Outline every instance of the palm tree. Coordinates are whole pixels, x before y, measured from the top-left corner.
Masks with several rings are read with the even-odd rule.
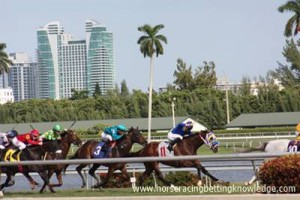
[[[10,64],[11,65],[13,64],[11,60],[9,60],[8,56],[4,50],[6,48],[6,44],[2,43],[0,43],[0,75],[4,73],[4,72],[8,73],[10,68]]]
[[[278,11],[282,13],[285,12],[293,12],[294,14],[287,22],[285,29],[284,34],[286,37],[289,37],[293,35],[297,35],[298,31],[300,31],[300,0],[291,0],[282,5],[278,8]],[[294,27],[294,31],[293,29]]]
[[[146,24],[143,26],[138,27],[138,30],[144,34],[139,38],[137,42],[140,46],[140,50],[144,57],[150,57],[150,70],[149,91],[149,95],[148,116],[148,142],[150,142],[151,128],[152,108],[152,89],[153,65],[154,55],[155,53],[157,58],[159,55],[163,55],[164,51],[161,41],[167,44],[167,38],[163,35],[158,35],[159,30],[164,29],[164,25],[160,24],[153,27],[148,24]]]

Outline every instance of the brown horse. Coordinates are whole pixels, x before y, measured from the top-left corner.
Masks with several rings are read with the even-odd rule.
[[[113,147],[111,153],[109,154],[109,158],[124,157],[130,150],[133,144],[136,143],[143,145],[147,144],[147,142],[143,136],[138,128],[134,129],[132,126],[126,135],[117,141],[115,147]],[[102,164],[108,167],[108,172],[103,182],[100,181],[99,177],[95,175],[95,171],[102,165],[99,163],[93,164],[92,168],[89,170],[89,174],[96,180],[96,184],[92,187],[99,188],[103,186],[108,183],[115,170],[120,170],[125,178],[129,178],[125,164],[127,163],[122,163]],[[91,159],[93,153],[99,142],[100,141],[94,140],[89,140],[80,147],[75,154],[71,159]],[[80,164],[76,169],[82,180],[82,187],[86,187],[86,180],[82,173],[82,169],[88,165],[86,164]],[[101,162],[101,159],[98,161]]]
[[[61,135],[61,140],[57,141],[59,142],[59,146],[62,151],[62,152],[58,157],[55,155],[51,154],[47,154],[46,156],[46,160],[52,160],[57,158],[60,159],[66,159],[67,156],[72,143],[73,144],[77,146],[80,146],[82,143],[81,139],[78,136],[75,132],[75,131],[68,129],[70,130],[64,130]],[[47,167],[48,171],[48,175],[49,181],[54,172],[55,173],[57,178],[58,182],[57,184],[51,184],[52,187],[58,187],[62,186],[63,183],[62,178],[62,173],[64,169],[67,166],[64,164],[59,164],[55,165],[48,165]],[[41,189],[40,192],[43,192],[46,186],[45,184],[44,184]]]
[[[216,140],[216,136],[211,131],[205,130],[207,131],[202,131],[191,135],[178,142],[174,147],[174,156],[193,155],[197,155],[197,149],[205,143],[215,154],[218,150],[219,143]],[[199,160],[176,160],[174,161],[160,161],[162,163],[166,165],[178,168],[185,167],[194,167],[197,169],[199,182],[198,181],[198,185],[202,185],[201,178],[201,171],[208,176],[214,181],[218,181],[219,180],[212,175],[201,165]],[[154,171],[155,171],[160,180],[165,184],[169,186],[172,184],[165,179],[159,167],[159,161],[148,162],[144,162],[145,170],[143,174],[140,179],[140,185],[143,186],[145,179]],[[129,153],[126,157],[159,157],[159,142],[150,142],[143,148],[137,152]],[[164,150],[168,151],[165,145]]]
[[[50,152],[45,152],[44,159],[44,160],[65,159],[66,159],[67,155],[72,144],[79,146],[83,143],[81,140],[73,130],[67,129],[69,130],[64,130],[61,135],[61,140],[58,140],[58,145],[62,152],[61,154],[58,154]],[[53,174],[54,173],[55,173],[58,181],[58,184],[50,184],[52,188],[53,187],[58,187],[62,186],[63,183],[62,178],[62,172],[65,168],[65,164],[58,164],[56,165],[47,165],[45,166],[48,171],[48,179],[50,180]],[[31,187],[31,189],[35,189],[35,185],[40,185],[28,174],[30,173],[23,173],[30,183]],[[45,183],[40,190],[41,194],[43,192],[46,186]]]

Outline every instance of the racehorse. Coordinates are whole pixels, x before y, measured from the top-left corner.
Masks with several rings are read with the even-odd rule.
[[[105,164],[95,163],[89,171],[89,174],[96,180],[96,184],[92,188],[99,188],[103,186],[108,183],[115,170],[120,170],[125,178],[129,178],[125,164],[127,163],[115,163]],[[123,137],[116,141],[116,145],[112,149],[111,153],[107,156],[110,158],[123,157],[129,152],[133,144],[137,143],[144,146],[147,142],[143,136],[138,128],[131,127],[128,131]],[[93,153],[100,141],[94,140],[89,140],[80,147],[71,159],[89,159],[93,158]],[[107,166],[108,168],[108,172],[103,182],[100,181],[99,177],[95,175],[95,171],[102,165]],[[86,180],[82,173],[82,169],[89,164],[81,164],[75,168],[82,180],[82,188],[86,186]],[[101,160],[98,161],[101,162]]]
[[[49,183],[49,179],[47,174],[47,170],[45,166],[46,165],[27,165],[25,166],[1,166],[1,172],[5,173],[7,177],[5,182],[4,183],[0,185],[0,191],[2,192],[3,188],[11,186],[15,184],[14,178],[15,174],[19,172],[23,173],[28,179],[32,178],[27,176],[29,176],[29,172],[37,172],[40,176],[44,182],[45,185],[48,186],[51,192],[55,192],[52,187]],[[21,151],[21,152],[17,155],[13,154],[14,159],[16,160],[19,154],[19,161],[41,160],[45,154],[47,152],[54,153],[54,151],[52,152],[50,151],[52,150],[56,150],[52,148],[53,144],[50,140],[50,142],[46,142],[41,146],[29,146]],[[5,157],[7,152],[11,149],[13,145],[9,145],[2,153],[2,160],[4,156]]]
[[[79,147],[82,143],[82,141],[81,140],[73,130],[67,129],[69,130],[64,130],[61,134],[61,140],[57,141],[59,142],[59,146],[62,151],[58,158],[56,155],[51,154],[47,154],[45,157],[46,160],[52,160],[57,158],[60,159],[66,159],[67,156],[72,143],[73,144]],[[58,181],[58,184],[49,184],[53,187],[58,187],[62,186],[63,183],[62,178],[62,172],[64,169],[66,165],[64,164],[59,164],[55,165],[49,165],[47,166],[48,172],[48,179],[50,180],[52,175],[55,173]],[[43,192],[46,186],[45,182],[40,191],[41,192]]]
[[[192,155],[196,155],[199,147],[206,144],[215,154],[218,150],[219,143],[217,142],[215,134],[209,130],[205,130],[191,135],[178,142],[174,147],[174,156]],[[214,181],[220,181],[212,175],[201,165],[199,160],[179,160],[177,161],[150,161],[144,162],[145,170],[143,174],[140,179],[140,186],[143,186],[145,179],[150,176],[153,171],[155,171],[160,180],[166,185],[171,186],[171,183],[165,179],[159,167],[159,162],[166,165],[178,168],[185,167],[196,167],[198,174],[198,183],[199,187],[202,184],[201,179],[201,171],[208,176]],[[129,153],[126,157],[142,157],[159,156],[161,149],[159,149],[159,142],[150,142],[143,148],[137,152]]]
[[[257,147],[253,147],[247,148],[238,152],[243,153],[247,153],[255,151],[258,151],[272,153],[276,153],[292,151],[294,150],[290,149],[294,147],[293,146],[289,147],[291,140],[287,139],[280,139],[276,140],[273,140],[265,142],[261,145]],[[245,183],[245,185],[250,185],[256,181],[257,179],[256,175],[254,175],[250,180]],[[256,174],[258,172],[259,168],[256,170]]]

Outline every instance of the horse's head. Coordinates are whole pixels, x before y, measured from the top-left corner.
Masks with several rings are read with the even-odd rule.
[[[128,136],[130,136],[132,141],[132,142],[137,143],[144,146],[147,144],[147,140],[145,139],[141,133],[141,132],[138,128],[138,126],[136,129],[132,127],[128,130]]]
[[[66,141],[69,144],[73,144],[79,146],[81,146],[82,142],[81,140],[75,132],[74,130],[68,129],[66,130],[64,130],[61,135],[62,140]]]
[[[201,138],[201,139],[214,153],[218,152],[219,142],[218,142],[216,137],[214,133],[212,131],[208,130],[205,130],[198,133],[200,138]]]

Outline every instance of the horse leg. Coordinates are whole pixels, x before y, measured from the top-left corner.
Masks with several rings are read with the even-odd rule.
[[[83,189],[86,185],[86,177],[82,175],[82,169],[88,165],[84,164],[80,164],[80,165],[76,167],[76,170],[80,177],[81,177],[82,181],[81,189],[82,187]]]
[[[160,170],[159,165],[156,161],[154,164],[153,162],[153,168],[155,172],[158,177],[165,185],[170,186],[171,186],[171,182],[167,180],[166,180],[164,176]]]
[[[46,170],[40,170],[42,169],[38,170],[37,169],[38,173],[44,182],[44,185],[47,185],[49,189],[52,193],[56,193],[55,192],[51,185],[50,184],[47,172]],[[43,187],[40,191],[40,193],[44,192],[42,191]]]
[[[257,182],[257,174],[259,171],[259,167],[257,170],[256,168],[255,175],[247,182],[245,182],[245,185],[250,185],[254,183],[256,180]]]
[[[36,182],[29,174],[29,172],[24,172],[23,174],[27,179],[30,183],[30,186],[32,190],[34,190],[36,185],[38,185],[40,184]]]
[[[153,170],[152,165],[151,167],[150,163],[144,163],[145,167],[145,170],[143,174],[140,178],[139,183],[140,186],[143,186],[144,185],[144,181],[150,176]]]
[[[58,171],[56,171],[56,175],[58,182],[57,184],[54,184],[51,186],[55,187],[59,187],[63,185],[62,176],[62,171],[60,170]]]
[[[120,170],[123,176],[124,180],[126,180],[126,181],[130,179],[130,175],[127,171],[127,169],[125,165],[124,164]]]
[[[93,164],[92,168],[89,170],[89,174],[96,180],[96,184],[91,187],[94,188],[99,188],[100,186],[100,181],[101,183],[99,176],[97,176],[96,177],[95,172],[100,166],[100,164]]]
[[[196,165],[198,176],[198,180],[199,180],[197,185],[200,186],[202,185],[201,175],[201,171],[206,175],[212,179],[214,181],[219,181],[219,179],[218,179],[212,175],[207,171],[205,167],[203,167],[199,162],[198,165]]]
[[[53,170],[51,169],[48,170],[48,174],[49,186],[50,184],[52,188],[53,187],[50,183],[50,180],[53,173]],[[44,190],[47,185],[45,182],[44,183],[41,189],[40,188],[40,193],[43,193]]]
[[[2,191],[4,187],[8,187],[14,185],[14,179],[13,179],[11,174],[7,173],[6,172],[6,177],[7,175],[5,182],[4,183],[0,185],[0,191]]]

